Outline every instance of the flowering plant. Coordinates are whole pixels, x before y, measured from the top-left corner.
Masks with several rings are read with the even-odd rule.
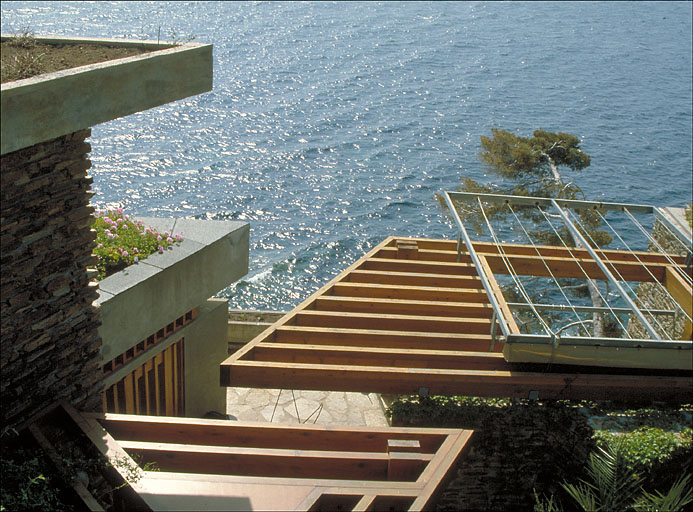
[[[97,280],[101,280],[110,275],[157,252],[161,253],[176,243],[182,241],[182,233],[174,235],[166,231],[160,233],[149,227],[145,227],[142,221],[132,219],[120,209],[101,211],[95,212],[95,219],[92,227],[97,231],[96,248],[93,253],[97,258],[96,266],[98,271]]]

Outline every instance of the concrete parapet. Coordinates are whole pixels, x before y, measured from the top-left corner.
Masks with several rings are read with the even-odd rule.
[[[1,105],[2,111],[0,145],[1,155],[124,116],[212,90],[213,62],[212,45],[191,43],[175,46],[148,41],[136,41],[97,39],[81,39],[53,37],[36,37],[37,43],[56,44],[92,44],[110,46],[139,46],[151,51],[143,54],[45,74],[4,84],[1,88]],[[10,35],[3,35],[1,39],[8,39]]]
[[[101,309],[103,323],[99,331],[104,341],[101,353],[106,361],[125,351],[163,326],[201,304],[227,286],[248,272],[249,227],[247,223],[232,221],[209,221],[186,219],[140,218],[144,223],[159,230],[177,233],[184,232],[184,240],[162,254],[156,254],[101,281],[98,301]]]

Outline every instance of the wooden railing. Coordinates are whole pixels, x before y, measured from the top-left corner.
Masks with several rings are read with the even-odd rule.
[[[182,416],[184,412],[184,339],[182,338],[150,359],[104,391],[102,400],[104,412],[127,414],[162,415],[169,416]]]

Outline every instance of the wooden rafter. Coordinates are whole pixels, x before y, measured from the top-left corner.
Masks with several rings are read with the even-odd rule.
[[[491,316],[493,312],[474,265],[465,253],[457,263],[457,244],[453,240],[403,239],[392,237],[385,240],[291,312],[221,364],[221,384],[228,386],[354,391],[410,394],[424,389],[430,393],[482,396],[525,397],[536,391],[540,398],[606,399],[616,397],[628,400],[690,400],[692,385],[690,372],[674,372],[600,369],[546,365],[520,365],[506,362],[501,355],[502,343],[492,343]],[[543,246],[538,248],[544,262],[533,247],[508,244],[505,249],[522,273],[545,276],[547,264],[557,277],[585,278],[575,258],[591,276],[599,278],[600,272],[586,250]],[[604,255],[623,276],[636,281],[654,280],[637,260],[645,262],[655,279],[665,282],[669,261],[663,255],[604,250]],[[495,244],[473,243],[482,263],[487,266],[486,275],[503,272],[505,268]],[[683,258],[673,257],[676,263],[683,264]],[[511,332],[519,332],[511,320]]]

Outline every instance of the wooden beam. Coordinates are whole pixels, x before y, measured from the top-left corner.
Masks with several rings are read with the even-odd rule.
[[[546,257],[542,259],[535,255],[515,255],[509,254],[508,259],[516,274],[520,275],[550,277],[552,273],[556,278],[575,278],[586,279],[585,272],[592,279],[606,280],[606,278],[596,262],[590,258],[571,259],[563,257]],[[654,280],[652,276],[662,282],[664,274],[664,266],[659,264],[647,264],[647,268],[638,262],[616,262],[612,260],[605,262],[610,271],[617,277],[620,273],[622,280],[640,282],[650,282]],[[484,256],[494,273],[507,274],[508,270],[502,257],[496,254],[482,253],[478,256]]]
[[[462,254],[462,258],[458,263],[457,258],[457,253],[456,249],[440,250],[421,249],[419,248],[419,261],[456,263],[471,264],[472,262],[470,257],[466,254]],[[395,248],[387,247],[383,247],[374,255],[373,259],[380,259],[378,258],[391,259],[396,258],[397,252]]]
[[[397,272],[358,270],[351,271],[347,278],[349,282],[372,283],[390,285],[421,286],[434,287],[469,288],[482,288],[482,285],[478,277],[468,276],[453,276],[437,274]]]
[[[666,256],[660,253],[643,251],[630,251],[603,249],[605,257],[612,261],[636,262],[640,260],[647,263],[658,263],[664,265],[669,265],[667,256],[679,265],[685,265],[685,256],[671,254]],[[457,253],[457,242],[453,240],[419,239],[414,238],[420,249],[427,250],[450,252]],[[503,248],[506,253],[538,257],[535,249],[532,245],[503,243]],[[567,248],[560,246],[537,245],[536,247],[543,256],[551,256],[571,258]],[[473,241],[474,248],[479,253],[498,254],[496,243]],[[581,258],[590,259],[589,253],[586,249],[570,248],[570,252]],[[603,254],[600,248],[599,255]]]
[[[120,444],[127,452],[140,454],[145,462],[155,462],[161,471],[239,475],[271,477],[354,479],[359,480],[387,480],[389,457],[387,453],[371,452],[303,450],[295,449],[273,449],[164,443],[120,440]],[[416,463],[417,474],[408,480],[414,481],[432,458],[432,454],[419,454]]]
[[[253,361],[261,361],[358,366],[377,366],[403,368],[428,368],[501,370],[508,366],[501,353],[485,352],[439,351],[434,350],[348,347],[293,344],[262,343],[257,345],[253,352]]]
[[[332,391],[358,391],[392,394],[418,394],[420,387],[427,387],[430,394],[528,398],[531,391],[537,391],[539,398],[562,399],[586,399],[609,400],[617,396],[623,400],[645,401],[652,400],[677,402],[690,400],[692,385],[690,376],[611,375],[605,374],[535,372],[470,370],[432,369],[329,365],[243,361],[237,361],[231,367],[222,363],[221,371],[226,374],[226,382],[231,386],[270,388],[280,388],[288,382],[296,389]]]
[[[666,267],[665,287],[674,299],[684,310],[689,318],[693,318],[693,290],[689,284],[670,266]],[[691,321],[686,319],[681,339],[690,340],[693,333],[693,326]]]
[[[491,288],[491,290],[500,309],[503,317],[511,333],[519,334],[520,332],[519,328],[509,308],[501,290],[493,274],[485,257],[483,256],[479,256],[479,261],[481,265],[480,272],[483,272]]]
[[[377,331],[366,329],[357,329],[289,326],[284,325],[276,330],[273,337],[268,339],[276,343],[304,343],[312,345],[370,347],[375,349],[380,348],[420,349],[441,350],[481,351],[489,351],[491,338],[489,334],[471,334],[393,331]]]
[[[84,413],[94,421],[98,420],[115,439],[122,440],[185,444],[193,440],[199,444],[213,446],[229,446],[257,448],[375,452],[386,453],[388,440],[397,439],[408,440],[415,439],[419,441],[422,453],[433,454],[438,450],[447,436],[457,432],[451,429],[385,428],[346,426],[284,425],[269,423],[241,423],[222,420],[209,420],[190,418],[175,418],[154,416]]]
[[[376,496],[372,494],[367,494],[362,497],[353,508],[351,512],[368,512],[373,511],[373,501],[375,500]]]
[[[410,300],[396,299],[382,299],[363,297],[344,297],[324,295],[315,299],[314,306],[315,310],[326,311],[395,314],[402,314],[426,316],[440,316],[488,318],[492,316],[493,310],[490,304]]]
[[[330,294],[336,296],[344,296],[374,298],[386,298],[408,300],[465,302],[478,303],[489,303],[484,290],[479,288],[460,288],[425,286],[400,286],[369,283],[337,282],[330,290]]]
[[[306,326],[348,328],[396,331],[469,333],[490,333],[490,319],[478,318],[460,318],[399,315],[391,315],[364,313],[345,313],[305,310],[297,313],[295,317],[295,326]]]
[[[398,272],[422,273],[448,275],[469,276],[476,276],[476,269],[472,263],[462,263],[436,262],[417,260],[405,260],[378,258],[371,258],[363,261],[356,269],[361,270],[383,271]]]

